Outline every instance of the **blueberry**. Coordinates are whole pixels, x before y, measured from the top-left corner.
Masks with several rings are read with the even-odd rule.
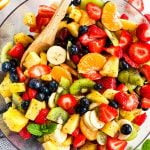
[[[39,93],[36,95],[36,99],[40,101],[44,101],[45,99],[45,94],[43,93]]]
[[[129,69],[130,67],[128,63],[123,59],[121,59],[119,64],[120,68],[120,69],[124,70],[125,69]]]
[[[88,108],[90,104],[90,101],[85,97],[84,97],[80,99],[80,105],[81,107],[85,107]]]
[[[77,55],[79,52],[79,50],[77,46],[75,45],[71,45],[69,48],[70,54],[73,55]]]
[[[76,108],[76,113],[80,114],[81,115],[85,114],[88,110],[88,109],[89,108],[78,105]]]
[[[111,47],[109,46],[113,45],[112,41],[108,38],[107,37],[105,47]]]
[[[87,32],[88,30],[88,26],[84,25],[82,26],[80,26],[79,29],[79,34],[81,35]]]
[[[12,67],[11,67],[9,71],[10,74],[15,73],[16,73],[16,68]]]
[[[119,106],[118,102],[112,100],[112,101],[109,102],[109,105],[114,108],[118,109],[119,107]]]
[[[18,65],[18,63],[16,59],[11,59],[10,61],[11,67],[16,68]]]
[[[129,124],[126,124],[122,125],[121,129],[120,129],[122,134],[127,135],[128,135],[132,132],[132,128]]]
[[[58,87],[58,83],[54,80],[52,80],[51,82],[50,80],[48,87],[51,93],[53,92],[57,92],[56,91]]]
[[[73,44],[76,40],[75,37],[74,37],[71,35],[68,36],[68,41],[71,41]]]
[[[72,18],[71,19],[67,13],[63,19],[63,21],[67,21],[67,24],[73,22],[74,20]]]
[[[83,47],[82,50],[83,55],[85,55],[89,53],[89,51],[88,47]]]
[[[50,90],[47,88],[49,87],[43,86],[40,88],[40,92],[45,94],[46,95],[50,95]]]
[[[72,3],[74,6],[79,6],[81,4],[81,0],[73,0]]]
[[[9,61],[8,63],[7,61],[3,63],[2,64],[2,70],[3,72],[7,72],[11,69],[11,65]]]
[[[29,106],[30,102],[31,101],[22,101],[21,104],[21,106],[23,110],[27,110]]]
[[[45,99],[43,99],[47,102],[48,102],[50,95],[45,95]]]
[[[94,89],[99,91],[99,90],[103,89],[103,88],[102,84],[98,83],[94,85]]]
[[[37,90],[41,88],[42,86],[42,84],[40,80],[36,79],[31,79],[29,82],[29,87],[34,89],[38,89]]]
[[[17,74],[15,73],[11,73],[10,76],[10,80],[13,82],[18,82],[19,80],[19,78]]]
[[[150,108],[142,108],[143,111],[146,111]]]

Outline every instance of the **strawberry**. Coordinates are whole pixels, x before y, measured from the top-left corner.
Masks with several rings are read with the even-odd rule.
[[[22,99],[25,101],[29,101],[30,99],[28,93],[29,92],[25,92],[24,94],[23,92]]]
[[[29,28],[30,32],[40,33],[41,32],[41,28],[40,30],[37,26],[34,26]]]
[[[124,19],[128,20],[129,19],[127,15],[126,14],[122,14],[120,17],[120,19]]]
[[[139,25],[136,30],[136,35],[140,41],[146,42],[150,41],[150,24],[146,23],[143,23]]]
[[[23,44],[21,43],[16,43],[18,44],[14,45],[12,49],[8,51],[8,55],[14,58],[21,59],[22,55],[23,55],[25,50]]]
[[[43,75],[48,74],[50,73],[51,69],[49,66],[42,64],[37,64],[39,65],[35,65],[30,68],[29,67],[28,73],[30,78],[38,78]]]
[[[123,92],[127,92],[128,90],[127,86],[124,84],[119,84],[116,89],[118,91]]]
[[[94,38],[90,38],[88,34],[86,33],[81,36],[79,38],[80,43],[85,46],[88,46],[89,42],[94,41],[92,40],[96,40]]]
[[[119,46],[125,50],[128,49],[129,45],[131,44],[133,39],[132,38],[131,34],[127,31],[126,30],[122,30],[121,33],[120,39],[119,42]]]
[[[130,94],[130,95],[126,93],[122,92],[117,92],[119,93],[116,93],[114,98],[119,104],[121,108],[127,111],[130,111],[136,109],[139,103],[137,96],[134,94]]]
[[[31,138],[31,134],[29,133],[26,127],[24,127],[19,133],[19,134],[22,138],[26,140]]]
[[[111,46],[107,48],[105,48],[105,51],[111,54],[112,55],[116,56],[120,58],[123,56],[123,52],[121,47],[119,46]]]
[[[73,142],[73,146],[74,148],[78,148],[85,144],[86,140],[86,138],[83,134],[79,133],[77,137],[74,137]]]
[[[103,38],[107,37],[107,35],[104,30],[103,30],[97,26],[95,25],[91,25],[88,30],[88,34],[90,38],[94,39],[99,38]]]
[[[102,10],[102,9],[95,4],[93,3],[88,3],[86,6],[86,10],[90,18],[94,19],[95,20],[99,20],[101,18]]]
[[[150,98],[142,98],[141,104],[142,108],[146,108],[144,109],[150,108]]]
[[[95,71],[90,71],[89,73],[83,74],[82,73],[83,77],[87,78],[91,80],[97,80],[101,79],[102,76],[97,72]]]
[[[72,54],[71,59],[75,64],[78,64],[80,60],[80,59],[79,55],[73,55]]]
[[[99,107],[99,115],[100,113],[99,117],[100,121],[104,122],[105,123],[109,122],[116,118],[118,116],[118,112],[117,109],[114,108],[108,105],[103,103],[103,105],[102,103]]]
[[[145,98],[149,98],[150,100],[150,84],[145,84],[147,85],[142,86],[140,90],[140,95]]]
[[[97,148],[97,150],[106,150],[106,146],[104,145],[98,145]]]
[[[134,118],[133,123],[138,124],[136,125],[141,126],[145,121],[147,117],[147,115],[148,114],[144,113],[142,114],[141,114],[135,117],[135,120]]]
[[[74,137],[77,137],[78,136],[80,132],[80,128],[78,126],[73,132],[71,135]]]
[[[103,50],[104,44],[105,46],[106,40],[104,39],[99,39],[89,42],[88,47],[89,47],[89,51],[92,53],[99,53]]]
[[[149,22],[150,22],[150,14],[144,14],[144,15]]]
[[[34,89],[30,88],[28,88],[27,92],[30,100],[31,100],[36,97],[37,93],[38,92]]]
[[[137,9],[140,11],[143,11],[144,9],[144,5],[143,0],[129,0],[127,1]]]
[[[36,21],[36,26],[37,26],[40,31],[44,25],[45,27],[49,22],[51,18],[44,18],[38,15],[37,14]]]
[[[126,146],[127,146],[127,142],[123,140],[118,140],[120,139],[108,137],[107,140],[107,141],[106,145],[108,150],[125,150]]]
[[[21,68],[19,67],[16,68],[17,72],[18,76],[19,76],[19,80],[20,82],[24,82],[26,79],[26,77],[23,73]]]
[[[144,64],[140,69],[140,71],[146,78],[149,83],[150,81],[150,65]]]

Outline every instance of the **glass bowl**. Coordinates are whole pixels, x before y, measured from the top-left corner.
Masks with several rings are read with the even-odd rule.
[[[0,14],[0,50],[6,43],[7,42],[12,41],[13,35],[18,32],[22,32],[29,33],[29,31],[27,27],[23,24],[23,17],[26,12],[34,12],[36,13],[38,8],[40,4],[49,5],[54,2],[59,4],[61,0],[26,0],[24,1],[20,4],[19,0],[16,0],[16,3],[18,3],[18,6],[11,11],[3,20],[1,20],[2,16],[2,14]],[[9,141],[18,149],[23,150],[41,150],[43,149],[41,144],[37,141],[35,137],[31,139],[27,140],[23,140],[19,135],[13,132],[11,132],[5,124],[2,118],[2,115],[0,115],[0,128]],[[127,14],[132,21],[139,23],[143,22],[147,22],[146,18],[133,6],[130,5],[130,4],[123,0],[110,0],[113,1],[117,4],[118,8],[118,12],[119,14],[123,14],[123,13]],[[146,114],[148,114],[148,118],[144,124],[142,126],[136,139],[130,142],[129,141],[128,148],[132,146],[132,149],[136,149],[143,141],[149,134],[150,130],[150,111]],[[13,3],[15,2],[10,2]]]

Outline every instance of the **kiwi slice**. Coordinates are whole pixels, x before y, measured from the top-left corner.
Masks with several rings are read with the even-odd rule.
[[[139,126],[135,124],[131,124],[133,125],[133,129],[130,136],[127,138],[127,141],[130,141],[136,138],[138,134],[139,128]]]
[[[69,89],[70,85],[71,85],[70,81],[66,78],[62,77],[59,84],[63,89]]]
[[[124,70],[120,72],[119,72],[118,76],[118,80],[122,83],[127,83],[129,78],[129,71],[128,70]]]

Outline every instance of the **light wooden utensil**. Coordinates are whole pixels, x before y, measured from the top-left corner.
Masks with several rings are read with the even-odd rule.
[[[20,66],[22,67],[24,61],[29,52],[34,51],[37,53],[39,53],[41,51],[47,50],[50,46],[54,44],[55,37],[57,32],[60,21],[63,19],[67,11],[67,7],[68,9],[70,2],[71,4],[71,0],[62,0],[61,4],[60,5],[56,11],[54,15],[49,23],[45,28],[33,42],[25,52],[21,60]]]

